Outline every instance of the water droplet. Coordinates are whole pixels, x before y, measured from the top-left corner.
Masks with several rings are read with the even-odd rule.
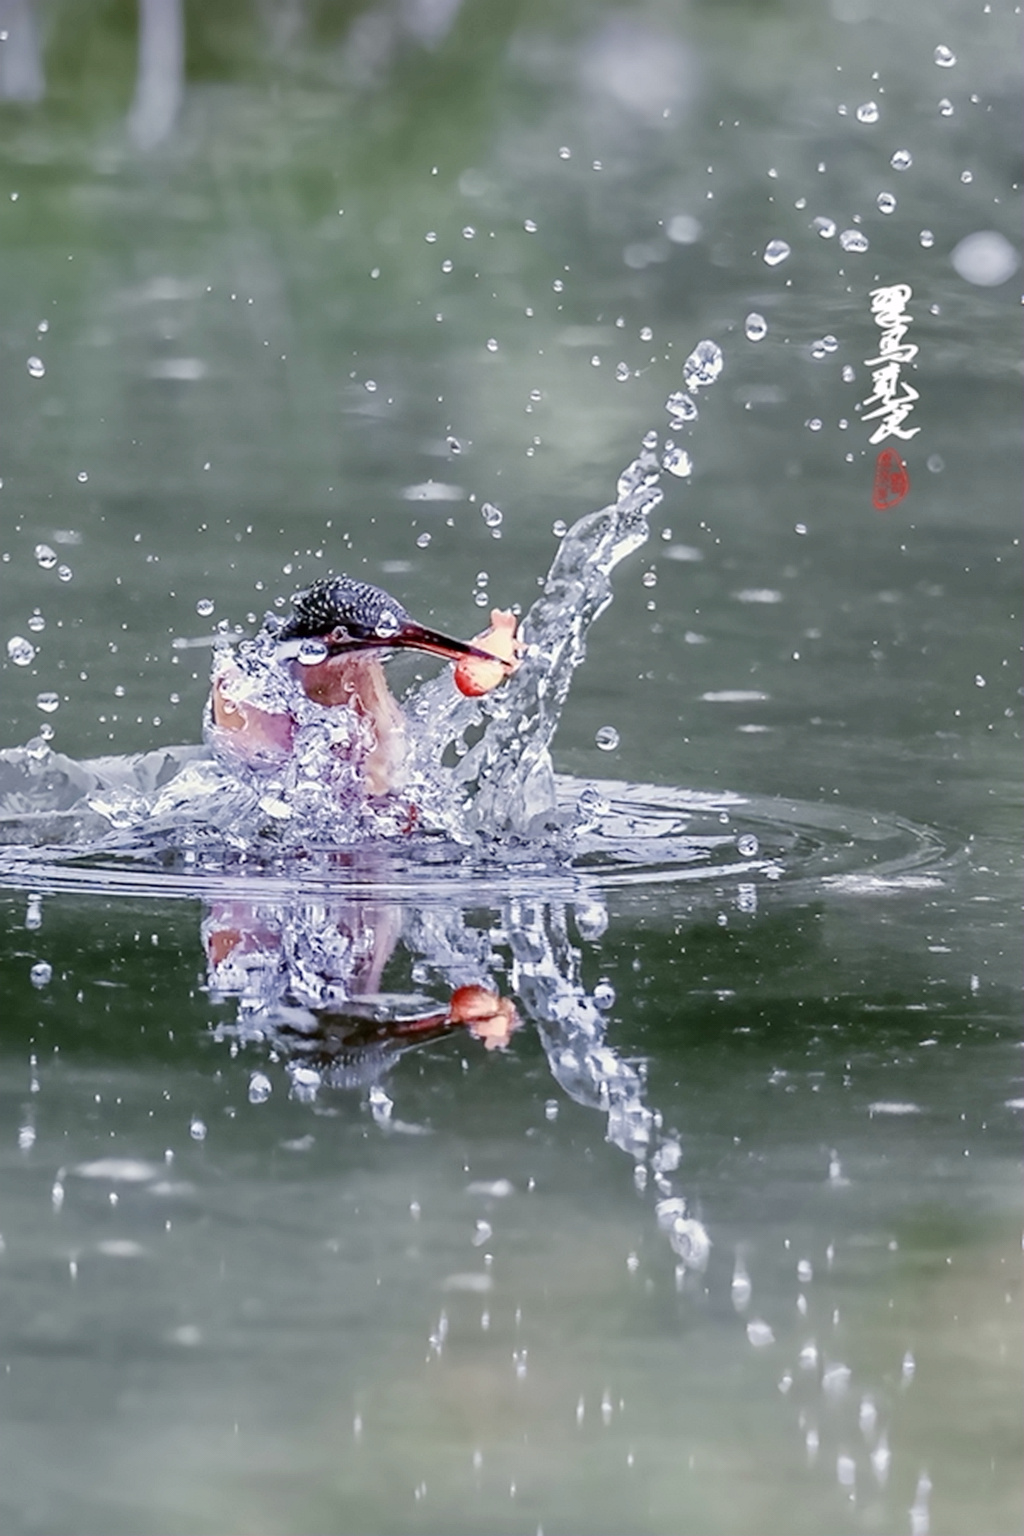
[[[629,380],[631,376],[631,371],[628,365],[621,361],[616,365],[615,372],[616,381],[625,382]]]
[[[947,98],[943,98],[939,101],[938,108],[940,115],[947,117],[953,115],[954,109],[952,102]]]
[[[766,336],[768,330],[768,326],[764,316],[756,312],[750,312],[744,322],[744,331],[747,339],[753,342],[758,342]]]
[[[438,237],[436,231],[427,231],[424,237],[427,243],[435,243]]]
[[[524,222],[524,230],[527,232],[532,233],[536,232],[538,227],[535,221],[531,219],[526,219]]]
[[[396,635],[401,627],[400,619],[394,611],[387,609],[381,612],[374,627],[374,634],[383,639],[389,639]]]
[[[904,149],[900,149],[893,153],[890,162],[892,168],[900,171],[908,169],[913,165],[913,158],[911,152]]]
[[[820,418],[810,418],[805,424],[809,430],[816,432],[821,430],[822,426],[822,422]]]
[[[48,714],[55,712],[58,708],[60,703],[59,696],[56,692],[48,691],[37,693],[36,700],[37,708],[41,711]]]
[[[743,857],[750,858],[755,856],[759,851],[759,841],[755,834],[743,833],[737,839],[736,845],[738,851]]]
[[[464,239],[469,240],[474,239],[476,231],[474,227],[470,226],[467,226],[462,229],[462,235]]]
[[[681,478],[688,478],[692,473],[693,466],[691,458],[687,451],[667,443],[665,452],[662,459],[662,467],[675,476]]]
[[[204,617],[211,615],[215,609],[215,602],[209,598],[200,598],[196,604],[196,613]]]
[[[698,417],[698,408],[695,402],[689,394],[681,392],[673,392],[666,401],[666,410],[674,419],[674,424],[678,424],[695,421]]]
[[[683,379],[688,389],[695,389],[708,386],[716,380],[723,368],[723,357],[720,347],[714,342],[707,339],[700,341],[683,365]]]
[[[887,215],[892,213],[895,209],[897,205],[897,200],[894,195],[888,192],[880,192],[876,199],[876,204],[880,212]]]
[[[49,329],[49,320],[43,319],[36,325],[37,334],[46,334]]]
[[[42,569],[50,569],[57,563],[57,556],[55,551],[47,544],[41,543],[35,546],[34,554],[37,562]]]
[[[558,151],[559,158],[563,160],[567,160],[571,158],[571,149],[566,146],[561,146]]]
[[[954,66],[957,61],[956,56],[948,46],[944,45],[939,45],[935,47],[934,56],[934,61],[937,66],[947,68]]]
[[[642,575],[642,583],[645,588],[651,588],[657,585],[657,573],[655,569],[650,569]]]
[[[851,228],[843,231],[839,237],[839,243],[843,250],[850,253],[863,253],[869,249],[869,241],[860,229]]]
[[[842,370],[842,378],[844,383],[851,383],[855,381],[856,377],[856,372],[851,364],[844,364]]]
[[[486,342],[486,348],[489,352],[494,353],[498,350],[498,341],[494,338],[489,338]]]
[[[612,984],[606,979],[602,978],[595,987],[592,995],[595,1006],[605,1012],[612,1007],[616,1000],[616,991]]]
[[[773,239],[767,243],[763,255],[764,262],[773,267],[785,261],[791,253],[791,249],[787,242],[780,239]]]
[[[945,466],[945,460],[938,454],[933,454],[928,456],[926,462],[926,466],[929,471],[933,473],[941,473]]]
[[[69,582],[73,577],[73,571],[67,564],[62,564],[57,567],[57,578],[63,582]]]
[[[973,182],[973,173],[969,170],[964,170],[961,174],[960,179],[963,184],[968,185]]]
[[[934,246],[935,238],[933,231],[929,229],[921,229],[919,237],[919,241],[921,246],[926,249],[930,249]]]
[[[30,641],[20,635],[14,635],[7,641],[7,653],[11,662],[18,666],[29,666],[34,659],[36,654],[35,648]]]
[[[375,393],[378,387],[377,382],[371,379],[367,379],[364,384],[364,388],[368,393]]]
[[[639,335],[640,339],[646,342],[653,340],[653,332],[652,328],[648,326],[645,326],[640,329]]]
[[[264,1073],[256,1071],[251,1075],[248,1086],[248,1101],[253,1104],[263,1104],[272,1094],[272,1085],[270,1080]]]
[[[43,988],[49,984],[53,975],[52,967],[48,962],[40,961],[32,965],[30,972],[30,981],[35,988]]]
[[[33,355],[27,359],[26,368],[32,378],[42,378],[45,374],[46,370],[44,362],[37,356]]]
[[[29,629],[34,632],[40,632],[46,628],[46,619],[37,608],[29,618],[27,622]]]
[[[196,1117],[190,1122],[189,1129],[189,1133],[192,1139],[198,1142],[205,1140],[207,1133],[207,1126],[200,1118]]]
[[[872,100],[859,105],[856,110],[856,119],[863,124],[875,124],[879,119],[880,114],[878,104]]]
[[[428,547],[431,541],[431,534],[428,532],[424,532],[419,535],[416,540],[417,547],[422,548]]]
[[[834,237],[836,233],[837,227],[836,223],[831,219],[826,216],[815,216],[812,225],[822,239],[829,239]]]
[[[618,747],[620,740],[619,732],[609,724],[598,729],[595,735],[595,744],[601,750],[607,752],[613,751]]]
[[[993,287],[1002,283],[1012,276],[1020,264],[1018,253],[1007,239],[998,231],[986,230],[968,235],[956,245],[950,256],[953,267],[960,277],[976,286]]]
[[[302,665],[315,666],[327,659],[329,653],[327,645],[321,640],[310,637],[301,640],[297,653],[297,659]]]
[[[462,445],[459,439],[454,436],[450,435],[446,438],[446,443],[449,453],[456,456],[462,453]]]
[[[568,530],[568,526],[563,519],[556,519],[552,526],[552,531],[555,537],[560,539],[564,537]]]
[[[503,522],[503,513],[498,507],[489,502],[484,502],[480,509],[481,515],[486,525],[490,528],[498,527]]]

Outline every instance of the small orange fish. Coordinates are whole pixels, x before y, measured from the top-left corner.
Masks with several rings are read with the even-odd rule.
[[[491,625],[487,630],[474,637],[472,644],[490,653],[494,659],[489,661],[473,656],[461,657],[454,667],[454,681],[460,692],[469,697],[478,697],[490,692],[519,667],[524,646],[517,635],[518,621],[512,611],[494,609],[491,614]]]

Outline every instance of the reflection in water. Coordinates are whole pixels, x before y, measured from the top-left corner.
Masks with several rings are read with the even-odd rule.
[[[456,905],[403,906],[397,902],[298,898],[287,903],[230,901],[211,905],[202,925],[210,991],[216,997],[238,999],[235,1022],[217,1027],[218,1038],[267,1047],[284,1061],[294,1097],[313,1102],[322,1088],[366,1087],[374,1119],[387,1123],[394,1109],[381,1080],[400,1054],[463,1027],[489,1049],[504,1048],[520,1021],[517,1006],[499,991],[497,977],[507,968],[503,949],[511,952],[509,984],[527,1019],[535,1025],[553,1077],[571,1099],[605,1116],[607,1139],[633,1159],[636,1186],[643,1192],[651,1182],[658,1196],[656,1216],[680,1262],[677,1275],[706,1265],[711,1242],[702,1224],[691,1216],[672,1179],[682,1157],[679,1140],[663,1132],[661,1116],[647,1105],[642,1071],[625,1061],[608,1041],[605,1011],[614,997],[605,983],[602,996],[587,991],[581,980],[581,954],[569,937],[569,914],[565,903],[514,897],[506,903],[494,924],[476,927]],[[382,991],[385,971],[401,947],[414,980],[440,989],[443,998]],[[577,902],[573,918],[579,931],[597,938],[608,919],[598,899]],[[260,1072],[251,1079],[250,1094],[258,1098],[270,1089]]]

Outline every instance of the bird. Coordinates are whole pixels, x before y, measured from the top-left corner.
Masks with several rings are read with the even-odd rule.
[[[291,612],[283,619],[269,613],[257,638],[235,656],[217,659],[208,706],[208,722],[226,735],[233,752],[249,763],[281,760],[291,753],[298,724],[287,703],[287,680],[297,683],[307,699],[324,708],[346,706],[372,726],[373,742],[363,760],[364,785],[369,796],[384,796],[402,787],[407,751],[405,719],[385,677],[383,661],[398,650],[418,650],[457,663],[456,684],[466,694],[486,693],[517,668],[523,648],[512,613],[494,609],[491,628],[471,642],[460,641],[416,622],[396,599],[379,587],[343,574],[325,577],[292,597]]]

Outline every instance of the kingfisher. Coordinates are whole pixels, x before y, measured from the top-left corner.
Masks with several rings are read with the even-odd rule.
[[[402,788],[407,752],[405,719],[385,677],[383,661],[398,650],[419,650],[455,663],[455,684],[467,696],[488,692],[518,668],[523,650],[513,613],[493,609],[490,628],[467,643],[418,624],[395,598],[380,588],[342,574],[324,578],[293,596],[291,612],[283,620],[269,614],[257,638],[215,665],[207,717],[215,728],[228,733],[232,750],[251,763],[280,761],[291,753],[299,723],[288,705],[289,683],[297,683],[305,697],[320,707],[346,706],[372,726],[373,742],[362,761],[366,792],[379,797]]]

